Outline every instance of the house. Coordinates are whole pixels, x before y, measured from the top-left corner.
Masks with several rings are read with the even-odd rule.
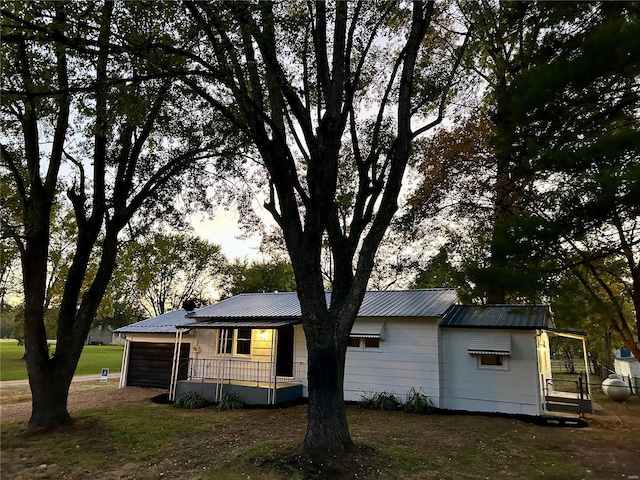
[[[551,399],[558,389],[554,384],[550,367],[549,338],[563,333],[552,329],[548,306],[500,306],[484,307],[457,305],[457,292],[451,288],[418,290],[367,292],[352,330],[346,356],[344,387],[345,401],[358,401],[365,393],[392,392],[402,397],[412,388],[419,389],[433,401],[435,407],[444,409],[543,416],[550,412]],[[164,345],[163,385],[168,384],[172,400],[186,391],[197,390],[214,402],[224,393],[236,391],[250,404],[274,404],[307,396],[307,353],[297,293],[272,293],[241,294],[189,313],[180,310],[117,330],[127,337],[120,385],[143,384],[142,371],[135,357],[145,350],[140,344]],[[166,361],[172,354],[173,362],[170,369]],[[566,394],[570,397],[580,393],[572,390]],[[585,407],[579,403],[573,409]]]
[[[109,345],[113,344],[114,329],[109,325],[99,324],[92,327],[89,332],[85,341],[85,345]]]

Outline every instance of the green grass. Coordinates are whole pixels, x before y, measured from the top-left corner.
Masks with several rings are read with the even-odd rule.
[[[123,352],[123,346],[113,345],[100,346],[88,345],[84,347],[75,375],[100,375],[102,368],[109,368],[110,373],[120,372]],[[0,381],[27,379],[26,364],[22,357],[24,353],[24,347],[17,345],[17,341],[4,341],[0,342]]]
[[[348,416],[352,437],[358,446],[357,452],[321,463],[288,456],[303,438],[306,425],[306,405],[287,408],[238,410],[221,412],[214,408],[183,410],[146,401],[125,403],[77,413],[75,425],[29,437],[21,433],[25,423],[1,424],[3,477],[15,479],[86,478],[185,479],[322,479],[329,478],[430,479],[543,478],[570,480],[589,478],[605,480],[629,477],[640,471],[640,460],[635,453],[640,424],[629,425],[625,429],[594,426],[584,429],[539,426],[508,418],[456,415],[423,415],[367,410],[359,406],[348,406]],[[640,402],[635,402],[633,415],[637,415]]]

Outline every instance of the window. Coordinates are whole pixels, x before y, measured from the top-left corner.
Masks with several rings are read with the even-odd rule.
[[[378,338],[364,338],[364,347],[365,349],[374,348],[380,348],[380,339]]]
[[[235,354],[240,355],[250,355],[251,351],[251,336],[252,330],[248,328],[241,329],[236,329],[236,349]]]
[[[241,355],[251,355],[251,346],[252,330],[249,328],[242,328],[240,329],[220,329],[218,332],[218,338],[216,342],[216,355],[226,354]],[[226,343],[224,340],[226,334]]]
[[[505,355],[500,355],[493,353],[486,353],[475,355],[477,359],[477,369],[496,370],[501,370],[505,371],[509,370],[509,357]]]
[[[480,365],[483,366],[502,366],[503,364],[501,355],[487,354],[483,355],[480,355]]]
[[[233,341],[233,337],[234,331],[231,329],[222,329],[218,331],[218,338],[216,342],[216,356],[224,353],[228,354],[232,354]],[[226,338],[226,342],[224,341]]]
[[[355,337],[351,336],[349,339],[348,348],[352,349],[365,350],[376,349],[380,349],[380,338],[371,338]]]

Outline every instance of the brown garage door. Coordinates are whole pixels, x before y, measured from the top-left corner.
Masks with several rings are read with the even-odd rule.
[[[156,343],[132,342],[130,346],[127,379],[127,386],[131,386],[168,389],[170,385],[174,347],[174,343]],[[180,354],[180,366],[178,379],[186,379],[187,373],[190,344],[182,344]]]

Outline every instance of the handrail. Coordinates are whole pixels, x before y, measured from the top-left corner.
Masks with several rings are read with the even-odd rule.
[[[297,382],[302,380],[302,362],[294,362],[292,376],[273,375],[272,362],[264,362],[249,360],[230,358],[221,358],[190,358],[188,368],[188,379],[213,380],[220,382],[228,383],[232,381],[239,381],[251,383],[257,386],[261,383],[266,383]]]

